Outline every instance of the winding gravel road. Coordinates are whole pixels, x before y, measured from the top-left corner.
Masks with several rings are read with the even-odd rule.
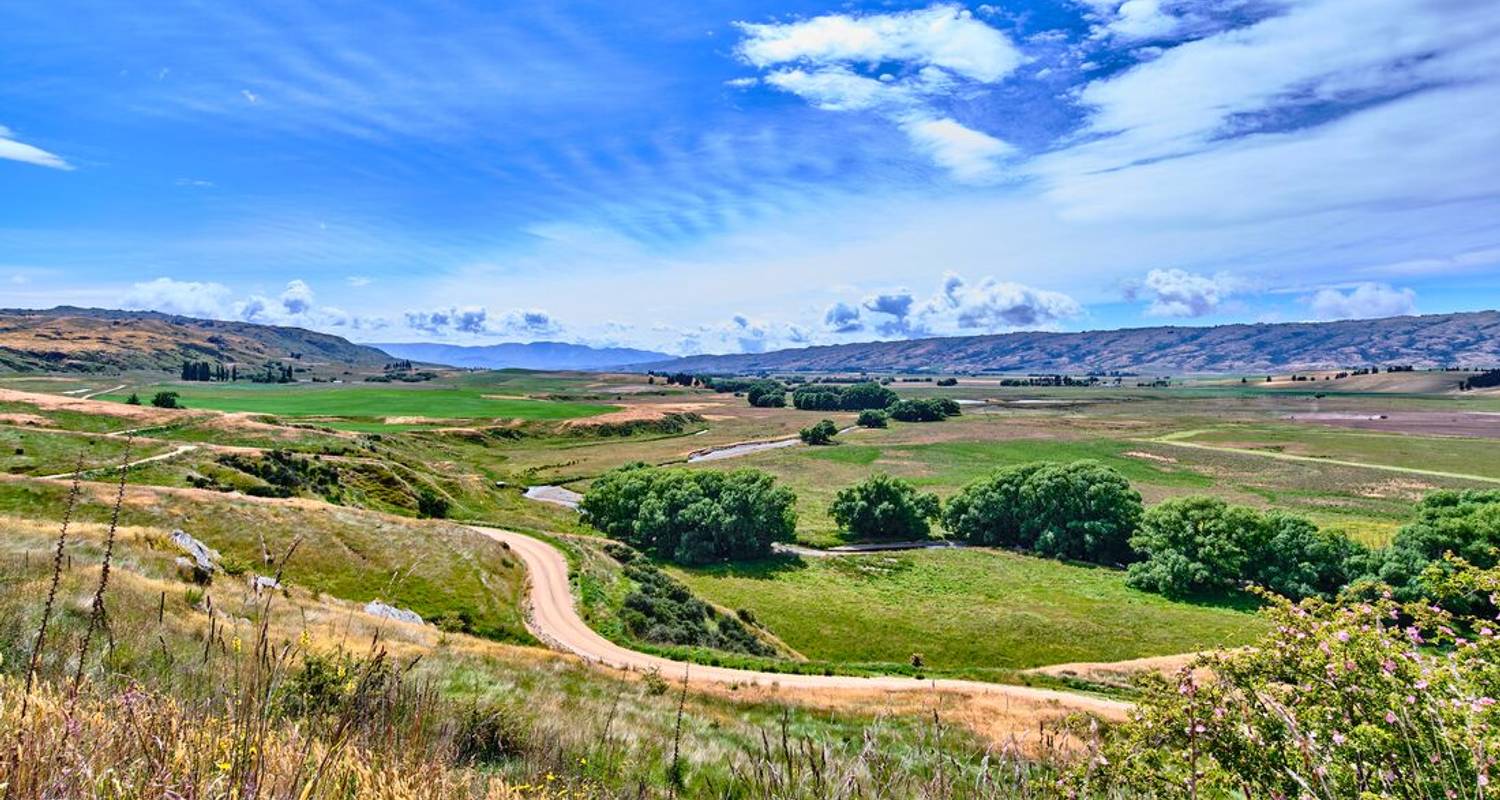
[[[687,671],[691,683],[775,685],[784,691],[826,691],[835,690],[914,692],[944,692],[962,695],[989,695],[1049,706],[1064,711],[1085,711],[1108,717],[1119,717],[1131,706],[1121,701],[1038,688],[954,679],[923,680],[893,676],[872,677],[801,675],[752,671],[679,662],[627,649],[604,638],[588,626],[576,611],[570,587],[568,566],[563,554],[551,545],[529,536],[499,529],[471,526],[474,530],[508,545],[522,560],[528,572],[529,594],[528,628],[539,639],[556,650],[572,653],[589,662],[620,669],[648,672],[656,669],[667,678]]]

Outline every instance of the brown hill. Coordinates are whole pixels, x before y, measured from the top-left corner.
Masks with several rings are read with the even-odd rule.
[[[947,372],[1008,371],[1031,372],[1089,372],[1130,371],[1164,374],[1199,373],[1252,373],[1375,365],[1412,365],[1419,368],[1454,366],[1487,368],[1500,365],[1500,311],[1304,323],[1241,324],[1206,327],[1170,326],[1070,333],[1032,332],[833,345],[753,354],[689,357],[650,366],[660,369],[723,374],[768,371],[922,371]]]
[[[46,310],[0,309],[0,371],[114,371],[132,369],[178,369],[185,360],[256,366],[275,360],[293,361],[308,369],[378,368],[393,359],[379,349],[353,344],[340,337],[297,328],[192,318],[158,313],[60,307]]]

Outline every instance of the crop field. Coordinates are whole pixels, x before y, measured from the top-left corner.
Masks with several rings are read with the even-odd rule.
[[[915,652],[934,670],[1015,669],[1075,661],[1111,661],[1245,643],[1262,629],[1258,618],[1239,609],[1178,603],[1125,587],[1121,571],[1069,565],[1045,559],[997,551],[944,549],[895,554],[789,559],[698,569],[677,569],[673,572],[703,597],[729,608],[747,608],[789,645],[810,658],[830,661],[907,663]]]

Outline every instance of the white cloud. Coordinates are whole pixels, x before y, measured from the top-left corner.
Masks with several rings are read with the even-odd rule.
[[[345,277],[346,282],[350,287],[357,288],[366,287],[372,283],[372,279],[366,276],[358,275]]]
[[[1140,284],[1127,286],[1126,299],[1148,299],[1149,303],[1146,313],[1152,316],[1179,317],[1200,317],[1216,312],[1228,298],[1245,288],[1242,281],[1224,272],[1211,276],[1187,272],[1179,269],[1152,269]]]
[[[178,281],[163,276],[151,281],[133,284],[121,301],[122,307],[129,309],[151,310],[186,316],[216,319],[225,319],[231,290],[221,284],[209,282]]]
[[[939,165],[949,170],[955,178],[968,182],[979,182],[995,176],[997,168],[996,160],[1013,152],[1014,148],[999,139],[966,127],[949,118],[935,119],[913,118],[902,124],[903,129],[916,147]]]
[[[1081,316],[1084,309],[1075,299],[1065,294],[987,277],[972,286],[955,273],[947,273],[940,290],[919,312],[919,321],[915,327],[922,331],[979,331],[990,332],[1013,329],[1046,327],[1061,321]]]
[[[957,6],[937,5],[924,10],[863,16],[835,14],[792,23],[766,24],[738,23],[745,36],[736,51],[745,62],[768,71],[762,82],[769,87],[796,95],[825,111],[877,113],[902,129],[915,149],[963,182],[987,181],[995,173],[995,159],[1013,152],[1010,144],[960,123],[941,108],[942,100],[968,86],[993,85],[1012,73],[1024,61],[1018,49],[1006,36]]]
[[[936,5],[923,10],[885,14],[861,15],[831,14],[793,23],[775,24],[736,23],[746,37],[736,50],[747,63],[763,68],[785,63],[878,65],[885,62],[901,62],[923,66],[934,66],[978,82],[993,83],[1005,77],[1023,62],[1019,50],[1004,34],[973,18],[968,11],[953,5]]]
[[[1416,293],[1409,288],[1397,289],[1386,284],[1372,283],[1362,283],[1345,292],[1332,288],[1320,290],[1309,301],[1314,315],[1320,319],[1361,319],[1408,315],[1415,312]]]
[[[289,282],[278,300],[287,314],[295,316],[304,314],[313,308],[314,296],[312,289],[306,282],[299,279]]]
[[[74,168],[61,157],[40,148],[17,141],[12,138],[12,132],[4,126],[0,126],[0,159],[17,161],[66,171]]]

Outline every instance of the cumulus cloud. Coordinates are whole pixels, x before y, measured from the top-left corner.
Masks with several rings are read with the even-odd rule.
[[[61,157],[40,148],[15,140],[12,133],[7,127],[0,125],[0,159],[11,160],[62,170],[70,170],[74,168]]]
[[[216,319],[225,319],[231,292],[225,285],[211,282],[180,281],[163,276],[150,281],[134,284],[126,293],[121,302],[122,307],[128,309],[151,310],[186,316]]]
[[[539,309],[512,310],[500,317],[491,327],[491,331],[530,335],[551,335],[560,332],[562,328],[559,322],[547,312]]]
[[[1330,288],[1319,290],[1309,301],[1313,314],[1320,319],[1360,319],[1407,315],[1415,312],[1416,293],[1408,288],[1397,289],[1387,284],[1373,283],[1361,283],[1346,291]]]
[[[862,330],[864,326],[860,318],[860,312],[859,307],[840,301],[830,306],[824,314],[824,326],[830,331],[836,333],[850,333]]]
[[[299,279],[290,281],[279,298],[279,302],[287,314],[294,316],[304,314],[312,309],[314,304],[314,295],[310,285]]]
[[[478,306],[460,307],[455,306],[442,309],[407,311],[404,315],[407,326],[414,330],[439,335],[445,335],[451,333],[463,333],[476,334],[485,332],[488,315],[487,309]]]
[[[1243,282],[1228,273],[1220,273],[1210,276],[1192,273],[1177,269],[1154,269],[1149,271],[1143,281],[1126,287],[1126,298],[1132,300],[1140,299],[1149,301],[1146,313],[1151,316],[1174,317],[1201,317],[1218,311],[1224,302],[1245,288]]]
[[[972,286],[955,274],[946,275],[940,292],[923,310],[923,330],[951,324],[964,331],[979,330],[989,332],[1012,329],[1044,327],[1083,314],[1082,306],[1071,297],[1063,293],[1035,288],[1018,283],[987,277]]]
[[[766,71],[764,85],[799,96],[818,109],[843,112],[868,111],[883,115],[905,133],[915,149],[959,180],[973,182],[990,179],[995,170],[995,160],[1013,152],[1007,143],[963,124],[942,110],[942,99],[968,86],[995,84],[1010,74],[1024,61],[1019,50],[1009,38],[956,5],[936,5],[923,10],[867,15],[833,14],[791,23],[736,23],[745,36],[735,51],[744,62]]]

